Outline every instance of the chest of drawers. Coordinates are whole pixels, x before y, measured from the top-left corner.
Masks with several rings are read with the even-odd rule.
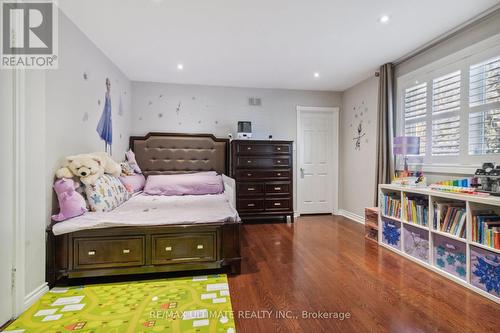
[[[236,180],[237,209],[242,219],[250,217],[283,216],[290,216],[293,223],[293,150],[292,141],[245,140],[233,140],[232,147],[231,176]]]

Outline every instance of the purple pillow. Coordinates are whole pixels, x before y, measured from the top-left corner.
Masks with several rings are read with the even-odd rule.
[[[143,190],[146,180],[145,176],[141,174],[135,174],[137,175],[124,176],[120,176],[119,178],[122,183],[127,190],[128,192],[133,193]]]
[[[62,178],[55,182],[53,188],[57,195],[58,199],[60,212],[56,215],[52,215],[52,220],[58,222],[66,220],[84,214],[87,210],[85,201],[82,195],[75,190],[77,184],[71,179]]]
[[[194,173],[192,174],[160,175],[152,175],[148,177],[144,189],[144,193],[151,195],[163,195],[168,196],[191,195],[220,194],[224,191],[222,177],[211,173]]]

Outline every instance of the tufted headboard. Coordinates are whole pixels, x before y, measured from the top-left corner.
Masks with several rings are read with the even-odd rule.
[[[142,170],[145,176],[161,174],[187,173],[201,171],[215,171],[220,174],[227,174],[229,170],[229,139],[220,139],[210,134],[191,134],[169,133],[149,133],[144,136],[134,136],[130,137],[130,147],[135,153],[137,162]]]

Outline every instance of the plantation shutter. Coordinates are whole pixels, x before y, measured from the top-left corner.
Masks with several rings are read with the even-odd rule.
[[[425,81],[424,83],[416,85],[405,90],[404,103],[404,112],[405,136],[416,136],[420,137],[420,154],[425,154],[426,144],[426,121],[425,119],[427,115],[427,84]]]
[[[447,155],[458,155],[460,151],[460,111],[461,77],[461,71],[456,71],[433,80],[432,91],[432,155],[438,156]]]
[[[474,65],[470,66],[469,77],[469,105],[470,109],[469,120],[469,154],[474,155],[496,154],[500,152],[500,56]]]

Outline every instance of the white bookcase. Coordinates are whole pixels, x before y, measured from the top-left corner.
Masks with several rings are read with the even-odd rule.
[[[500,198],[491,196],[478,196],[455,193],[441,192],[422,188],[406,187],[395,185],[379,185],[379,203],[380,207],[378,235],[380,245],[484,296],[500,304],[500,295],[495,289],[498,285],[500,277],[497,269],[490,269],[500,266],[500,250],[473,241],[471,236],[473,212],[487,209],[500,214]],[[451,202],[465,207],[466,216],[465,223],[465,237],[461,237],[450,233],[438,230],[434,225],[434,203]],[[417,197],[422,202],[428,203],[428,212],[427,225],[422,225],[411,223],[404,212],[406,207],[406,201],[408,197],[413,198]],[[384,207],[386,194],[400,199],[401,205],[401,213],[399,218],[384,215]],[[482,283],[481,278],[486,279],[487,283]]]

